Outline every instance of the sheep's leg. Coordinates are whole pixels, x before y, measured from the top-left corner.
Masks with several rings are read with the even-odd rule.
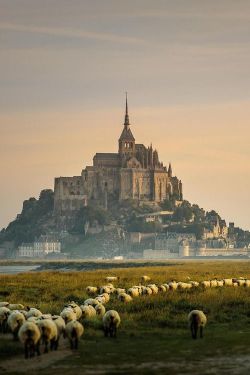
[[[48,342],[46,339],[45,344],[45,346],[44,353],[48,353]]]
[[[37,356],[40,356],[40,343],[39,341],[36,345],[36,350]]]
[[[25,343],[25,349],[24,347],[25,355],[25,359],[28,359],[29,355],[29,352],[27,343]]]
[[[203,328],[204,327],[200,326],[200,338],[203,338]]]
[[[76,336],[75,341],[75,348],[77,351],[78,347],[78,338]]]
[[[107,337],[108,337],[108,328],[104,328],[104,336]]]
[[[71,349],[74,349],[74,346],[73,339],[70,340],[70,345]]]

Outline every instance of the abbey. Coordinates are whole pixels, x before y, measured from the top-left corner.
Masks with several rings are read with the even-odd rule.
[[[123,200],[132,199],[141,202],[145,201],[154,203],[158,203],[173,196],[178,200],[182,200],[182,184],[180,180],[172,175],[171,163],[167,168],[160,162],[157,150],[153,150],[152,146],[146,147],[142,144],[135,143],[135,139],[131,130],[129,120],[127,98],[126,99],[126,105],[124,125],[118,143],[118,153],[96,153],[93,159],[93,166],[88,166],[82,170],[81,176],[65,177],[61,177],[55,178],[55,206],[54,208],[55,214],[63,215],[77,210],[91,202],[108,209],[109,200]]]

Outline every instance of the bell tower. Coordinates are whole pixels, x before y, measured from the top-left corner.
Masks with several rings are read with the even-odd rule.
[[[119,154],[122,156],[128,156],[132,157],[135,153],[135,139],[130,128],[130,125],[128,112],[128,108],[127,93],[126,94],[126,104],[125,113],[124,126],[123,130],[119,139]]]

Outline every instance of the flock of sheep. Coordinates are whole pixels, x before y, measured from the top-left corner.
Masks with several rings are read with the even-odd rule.
[[[13,333],[14,339],[19,339],[24,346],[25,358],[33,357],[35,354],[40,355],[40,344],[44,345],[44,352],[47,353],[49,349],[54,350],[58,349],[59,340],[61,336],[68,338],[71,349],[77,349],[79,340],[85,330],[83,324],[86,319],[98,317],[102,319],[102,323],[105,336],[116,337],[117,331],[121,320],[118,312],[114,310],[110,310],[106,312],[105,304],[109,302],[111,294],[116,295],[121,302],[127,303],[142,295],[151,295],[159,293],[165,293],[169,291],[195,288],[199,287],[208,288],[228,286],[236,287],[241,286],[250,287],[250,280],[242,278],[217,280],[217,279],[203,281],[199,283],[195,281],[183,282],[172,281],[160,285],[152,284],[142,285],[142,283],[149,282],[150,276],[142,276],[140,283],[127,289],[114,287],[113,283],[119,280],[119,277],[111,276],[105,278],[107,284],[100,287],[91,286],[87,286],[86,291],[90,298],[86,299],[81,306],[72,301],[65,305],[59,315],[44,314],[35,307],[25,307],[21,304],[13,304],[6,302],[0,302],[0,332],[5,333],[9,331]],[[206,325],[207,319],[204,313],[199,310],[192,310],[188,316],[188,320],[192,336],[196,340],[199,329],[201,338],[203,335],[203,329]]]

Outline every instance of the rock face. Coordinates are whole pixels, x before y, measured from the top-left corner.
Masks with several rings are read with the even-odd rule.
[[[131,199],[141,201],[150,201],[153,203],[158,203],[173,196],[178,200],[182,200],[182,183],[177,177],[173,177],[171,163],[167,169],[159,160],[158,152],[152,146],[146,147],[142,144],[136,144],[131,130],[129,121],[127,101],[126,102],[126,108],[124,126],[120,137],[118,141],[118,153],[96,153],[93,159],[93,166],[88,166],[82,170],[81,176],[65,177],[55,178],[55,186],[54,191],[55,195],[54,212],[57,216],[65,216],[79,210],[90,202],[98,205],[107,208],[109,200],[124,200]]]

